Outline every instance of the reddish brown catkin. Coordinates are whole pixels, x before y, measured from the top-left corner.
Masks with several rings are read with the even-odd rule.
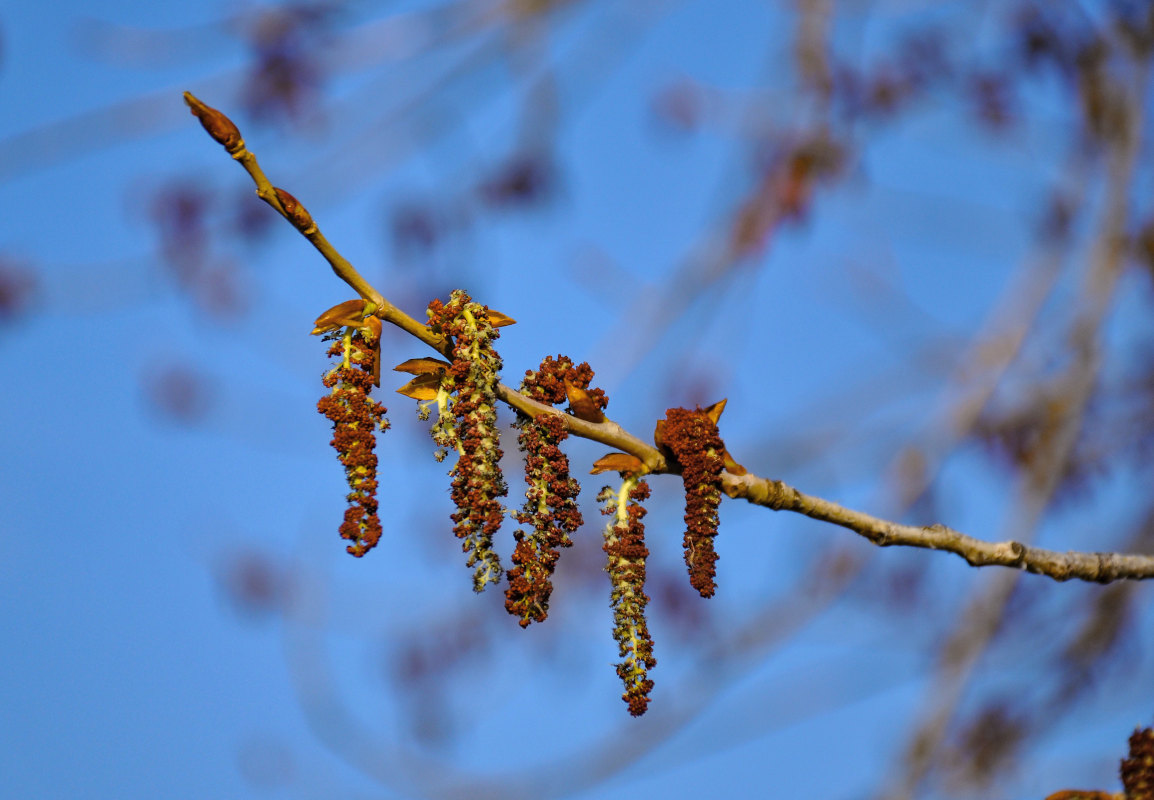
[[[340,530],[341,537],[350,541],[347,552],[360,558],[378,543],[382,530],[378,512],[377,489],[377,463],[375,430],[387,430],[386,407],[368,397],[374,382],[373,374],[376,357],[376,335],[367,329],[343,328],[327,335],[333,342],[328,351],[328,356],[340,356],[343,361],[324,376],[323,383],[332,391],[317,402],[318,411],[333,422],[333,436],[331,443],[344,467],[350,491],[347,496],[348,504]]]
[[[582,525],[582,517],[575,501],[581,489],[579,483],[570,475],[568,458],[559,446],[569,436],[562,419],[555,415],[543,414],[534,419],[521,415],[515,425],[520,430],[518,441],[525,458],[525,480],[528,486],[524,507],[514,515],[518,522],[529,527],[514,534],[517,543],[513,556],[514,567],[510,571],[505,605],[510,614],[517,616],[522,627],[546,619],[552,591],[552,577],[561,549],[573,545],[570,535]],[[558,355],[556,359],[547,356],[536,372],[527,371],[520,390],[532,399],[552,405],[560,404],[566,400],[566,382],[583,390],[587,389],[593,374],[587,363],[575,367],[566,356]],[[589,394],[604,408],[608,401],[599,389]]]
[[[714,545],[719,523],[718,512],[721,495],[721,474],[724,468],[724,446],[715,423],[704,411],[673,408],[667,410],[663,431],[664,442],[673,452],[680,467],[686,498],[684,556],[692,586],[704,597],[711,597],[716,591],[716,562],[718,558]]]

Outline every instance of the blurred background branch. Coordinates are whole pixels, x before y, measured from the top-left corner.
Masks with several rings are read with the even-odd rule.
[[[455,552],[442,466],[424,455],[426,428],[397,405],[381,449],[388,552],[348,565],[336,534],[342,492],[314,406],[324,357],[306,335],[316,314],[348,296],[204,143],[175,96],[187,87],[228,111],[367,280],[410,316],[458,286],[520,321],[500,339],[508,381],[557,351],[591,363],[623,428],[645,434],[666,409],[730,398],[722,433],[748,469],[915,528],[935,520],[1053,551],[1152,553],[1151,444],[1154,440],[1154,246],[1148,125],[1154,14],[1148,3],[741,3],[467,0],[443,2],[342,0],[223,9],[134,7],[0,10],[0,86],[9,112],[0,123],[0,350],[18,389],[1,397],[12,465],[3,482],[7,678],[16,741],[0,767],[9,794],[134,795],[124,784],[172,786],[202,795],[377,796],[595,796],[776,793],[826,797],[1041,797],[1075,785],[1115,792],[1127,735],[1151,719],[1149,587],[1026,581],[923,553],[874,548],[803,519],[722,503],[718,596],[703,602],[684,587],[679,494],[656,483],[648,524],[650,617],[658,659],[653,707],[643,721],[620,719],[598,521],[592,513],[559,563],[550,620],[523,633],[492,598],[473,598]],[[407,337],[385,334],[396,361],[422,354]],[[573,463],[589,463],[604,450],[575,442]],[[51,366],[28,375],[29,354],[49,351]]]

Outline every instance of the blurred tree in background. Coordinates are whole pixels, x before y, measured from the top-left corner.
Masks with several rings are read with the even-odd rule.
[[[1149,200],[1154,5],[1144,2],[887,3],[480,0],[381,3],[336,1],[250,7],[204,23],[167,31],[91,22],[80,42],[91,56],[159,69],[181,62],[203,76],[9,137],[0,150],[0,178],[47,170],[131,137],[182,136],[205,152],[197,163],[143,161],[127,210],[146,226],[157,255],[112,265],[87,303],[117,307],[172,292],[203,328],[223,331],[190,358],[172,352],[139,368],[144,395],[162,420],[248,442],[278,437],[321,387],[322,349],[304,336],[317,313],[350,296],[310,248],[251,195],[251,182],[205,142],[178,100],[185,87],[235,119],[273,181],[304,202],[332,241],[389,300],[420,320],[429,301],[458,288],[519,320],[499,341],[509,386],[551,353],[589,362],[610,399],[609,416],[643,438],[667,408],[730,400],[720,429],[733,456],[751,471],[900,523],[941,523],[989,541],[1011,539],[1056,550],[1154,554],[1154,209]],[[584,524],[558,563],[550,621],[520,631],[496,592],[472,597],[452,537],[446,477],[408,400],[392,397],[389,372],[382,381],[394,428],[379,442],[383,543],[363,560],[333,568],[317,552],[339,554],[340,485],[333,479],[330,529],[311,523],[297,556],[252,517],[249,545],[226,549],[214,562],[221,590],[240,611],[280,624],[299,700],[319,741],[385,789],[416,796],[549,797],[592,791],[616,775],[660,774],[688,762],[717,794],[764,796],[803,784],[810,797],[1037,797],[1075,784],[1114,792],[1128,734],[1152,721],[1149,587],[1136,582],[1063,583],[1005,568],[972,569],[952,555],[872,545],[846,530],[728,500],[721,503],[717,596],[703,601],[685,584],[679,479],[655,475],[647,522],[649,615],[658,660],[652,704],[641,721],[626,716],[613,689],[611,619],[595,496],[602,479],[583,479]],[[0,256],[0,318],[16,322],[73,296],[80,268],[42,263],[32,253]],[[307,430],[310,481],[332,478],[323,420]],[[502,417],[511,506],[519,506],[520,473],[511,414]],[[384,332],[385,367],[429,352],[400,332]],[[578,477],[605,448],[579,441],[568,451]],[[800,731],[789,749],[764,744],[774,731]],[[511,552],[513,523],[507,521],[497,549]]]

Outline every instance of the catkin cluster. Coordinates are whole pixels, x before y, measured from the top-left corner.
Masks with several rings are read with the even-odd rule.
[[[492,542],[505,513],[499,499],[508,493],[499,463],[502,456],[497,425],[497,390],[502,362],[494,347],[498,327],[515,321],[476,302],[459,289],[444,303],[434,299],[427,308],[429,331],[443,338],[437,348],[452,360],[413,358],[394,368],[416,376],[398,392],[419,401],[421,418],[428,419],[433,401],[439,410],[432,432],[440,461],[452,450],[459,458],[450,472],[454,530],[474,570],[473,586],[479,592],[504,574]],[[346,472],[349,505],[339,530],[353,556],[360,557],[377,544],[381,535],[377,496],[376,430],[387,430],[386,408],[368,395],[379,382],[381,309],[365,298],[376,294],[357,285],[366,283],[347,264],[339,267],[308,211],[290,193],[269,183],[229,117],[185,92],[185,100],[206,131],[251,173],[261,196],[321,250],[363,297],[336,305],[318,318],[313,331],[332,342],[327,355],[341,359],[322,379],[329,393],[318,402],[318,410],[333,423],[333,445]],[[518,418],[519,445],[525,456],[527,490],[524,506],[513,515],[525,529],[518,530],[505,605],[523,627],[547,617],[554,571],[560,548],[571,546],[571,535],[583,522],[576,504],[579,486],[560,447],[569,431],[565,416],[547,412]],[[618,471],[624,481],[618,491],[606,486],[599,497],[610,520],[604,535],[616,640],[622,660],[617,667],[631,715],[645,713],[653,685],[647,673],[657,665],[646,620],[644,510],[641,504],[649,496],[648,465],[630,453],[611,453],[595,462],[592,472]],[[716,428],[724,400],[704,410],[669,409],[653,439],[683,480],[686,496],[685,558],[692,584],[704,598],[715,594],[715,550],[722,471],[745,473],[726,451]],[[601,426],[607,401],[601,389],[589,389],[593,370],[559,355],[545,358],[537,372],[527,372],[520,391],[532,400],[554,406],[568,400],[570,416]],[[1150,729],[1131,739],[1131,758],[1122,764],[1123,779],[1130,800],[1154,800]]]
[[[427,419],[435,402],[438,416],[432,428],[439,461],[452,450],[459,456],[450,472],[454,530],[473,570],[474,591],[481,591],[504,575],[493,541],[506,512],[499,499],[508,493],[499,463],[502,455],[497,424],[497,389],[502,362],[494,347],[498,327],[513,321],[473,301],[468,294],[457,289],[445,303],[434,299],[427,308],[430,331],[445,338],[442,351],[452,359],[414,358],[394,368],[416,376],[398,392],[419,401],[421,419]],[[553,587],[552,579],[561,549],[572,546],[572,534],[583,524],[577,501],[580,489],[561,446],[570,433],[563,414],[543,412],[531,416],[519,412],[515,426],[525,466],[525,502],[512,516],[519,522],[504,605],[523,627],[547,619]],[[341,363],[324,377],[331,392],[317,406],[334,422],[334,444],[345,466],[351,492],[341,535],[352,542],[347,550],[358,557],[375,545],[381,534],[376,497],[375,429],[387,427],[384,407],[367,396],[379,372],[379,324],[363,301],[347,301],[322,315],[314,332],[329,332],[331,356],[341,356]],[[644,539],[644,502],[649,496],[646,465],[628,453],[611,453],[594,463],[593,473],[618,471],[623,481],[619,489],[606,486],[598,497],[610,519],[603,534],[615,639],[622,660],[615,665],[631,715],[645,714],[654,684],[648,673],[657,665],[645,613],[649,598],[645,592],[647,548]],[[726,451],[716,425],[725,401],[704,410],[668,409],[655,432],[654,441],[682,477],[686,498],[684,547],[691,583],[704,598],[714,595],[716,554],[712,543],[717,531],[722,469],[740,470]],[[593,369],[561,355],[545,358],[536,371],[526,371],[519,392],[536,402],[556,407],[568,401],[568,414],[595,425],[606,421],[607,398],[602,390],[590,387]]]

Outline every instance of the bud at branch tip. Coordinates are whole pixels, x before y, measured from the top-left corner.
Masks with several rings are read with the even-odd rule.
[[[236,125],[224,114],[216,109],[209,107],[189,92],[185,91],[183,96],[186,103],[190,108],[190,112],[198,118],[204,128],[214,140],[226,148],[229,153],[234,156],[244,150],[244,141]]]

